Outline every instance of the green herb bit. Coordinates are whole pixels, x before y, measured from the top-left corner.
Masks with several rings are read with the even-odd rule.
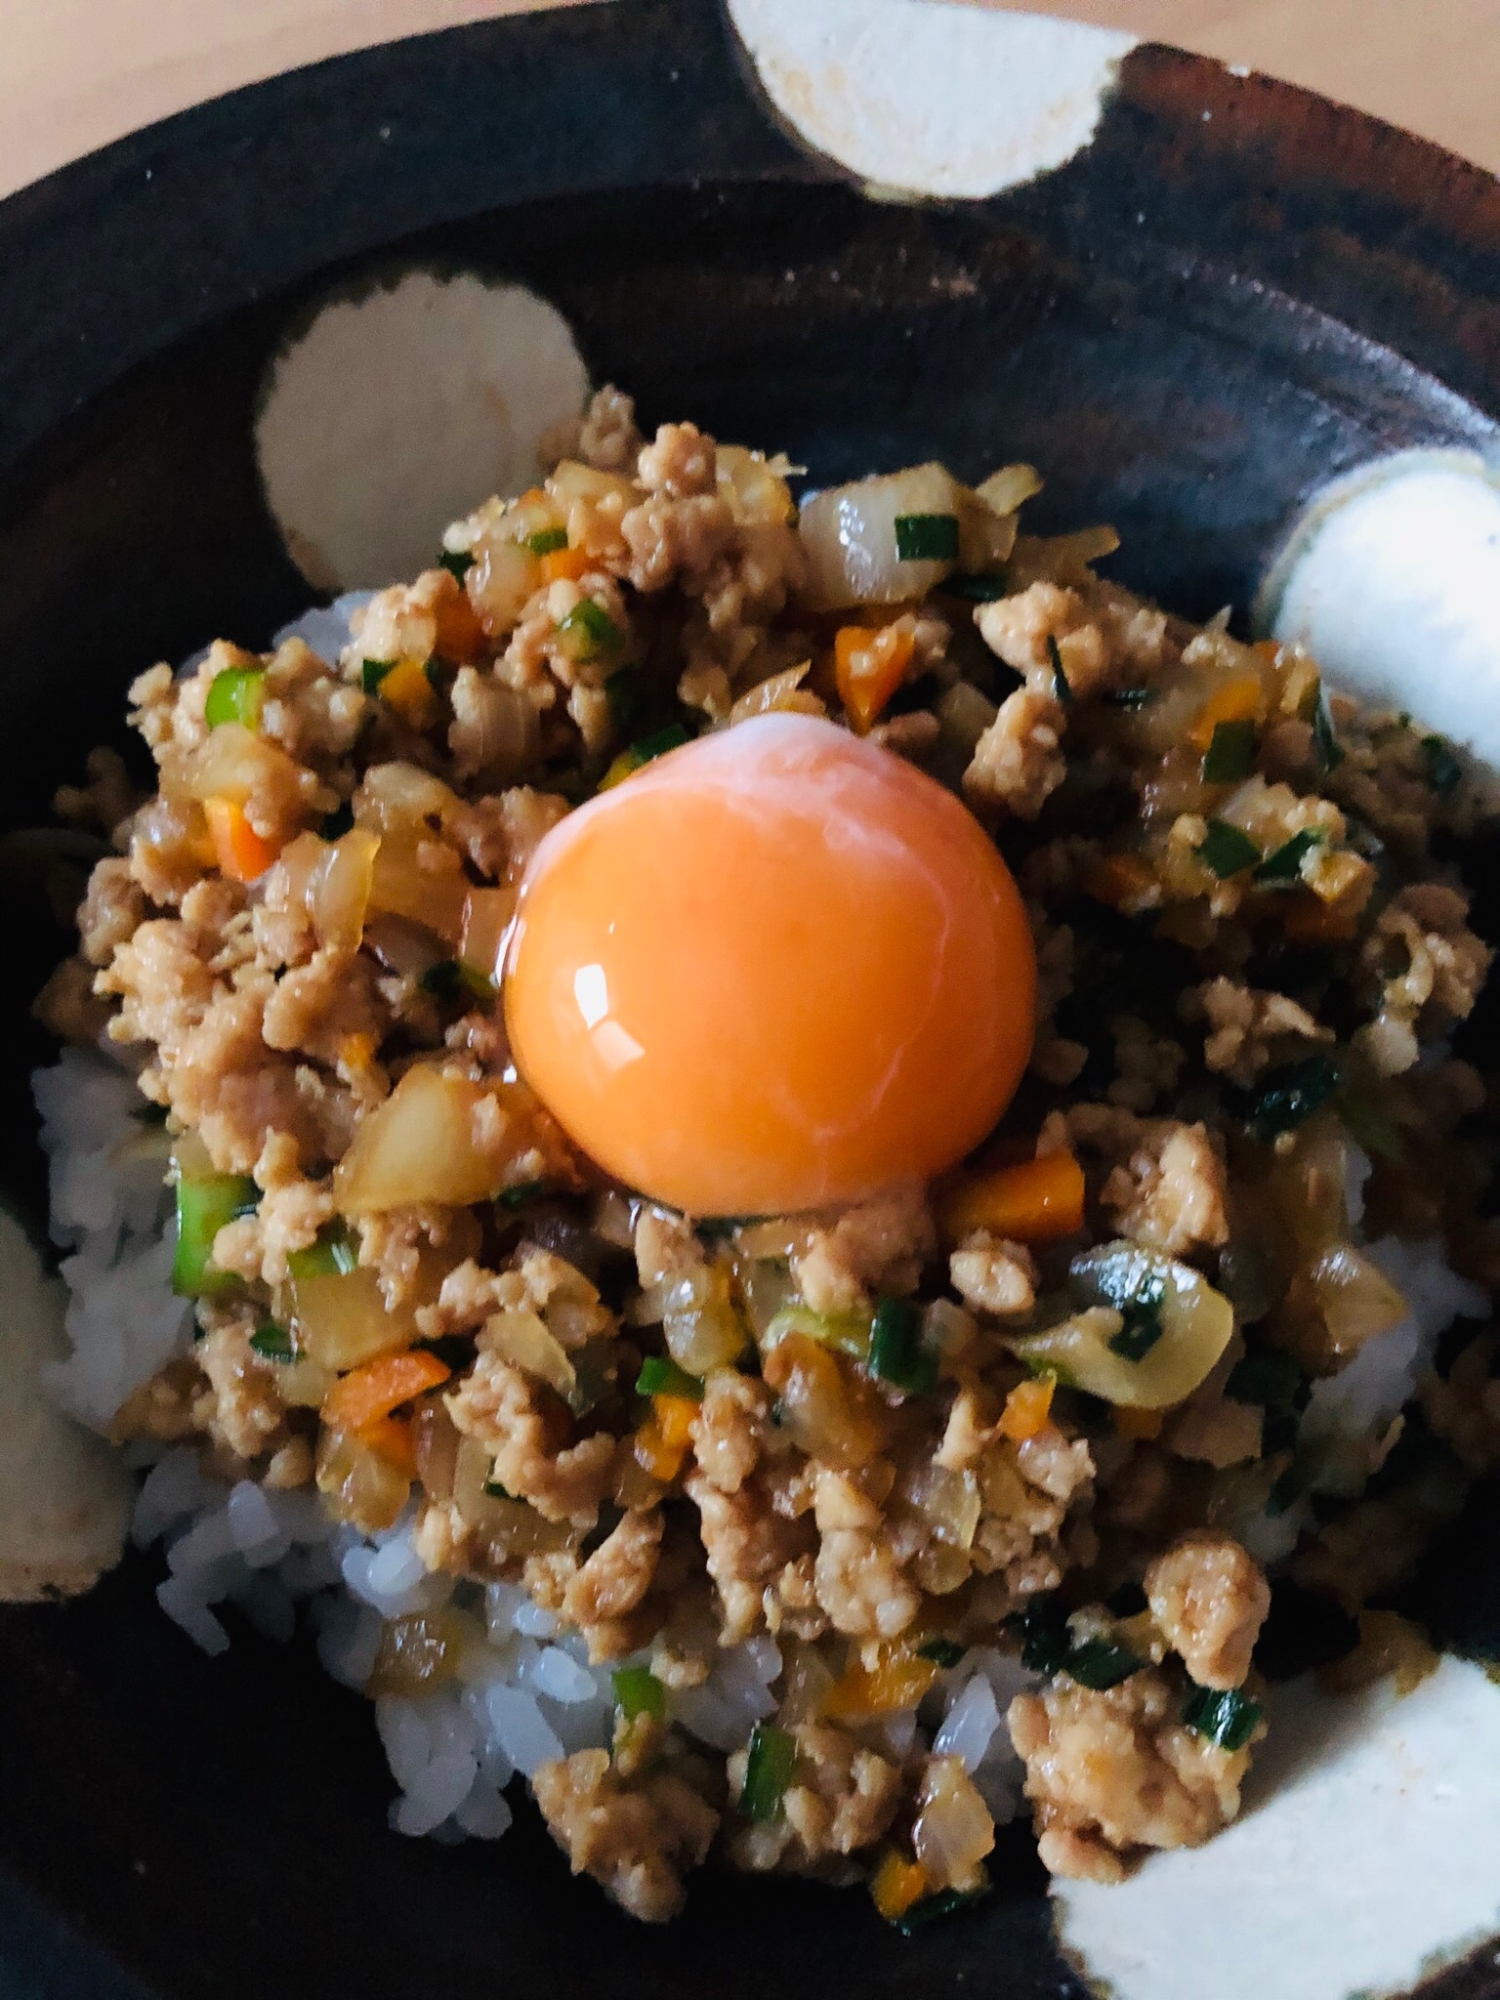
[[[631,745],[631,753],[641,766],[687,743],[690,739],[689,733],[681,724],[671,724]]]
[[[1313,829],[1304,829],[1272,852],[1255,870],[1254,879],[1257,884],[1270,887],[1300,885],[1302,864],[1306,855],[1323,843],[1323,835]]]
[[[1234,1367],[1225,1384],[1225,1394],[1233,1400],[1279,1412],[1296,1410],[1300,1398],[1304,1403],[1309,1390],[1308,1380],[1290,1355],[1273,1351],[1260,1351],[1246,1354]]]
[[[1311,716],[1314,747],[1321,767],[1326,772],[1331,772],[1344,760],[1346,753],[1337,741],[1325,696],[1320,687]]]
[[[533,555],[542,556],[564,549],[568,546],[568,534],[565,527],[554,527],[539,530],[525,539],[524,545]]]
[[[1086,1640],[1069,1649],[1061,1670],[1080,1685],[1093,1691],[1105,1691],[1121,1683],[1143,1668],[1145,1662],[1126,1648],[1114,1641],[1100,1637]]]
[[[958,1665],[965,1655],[967,1648],[952,1639],[937,1637],[924,1642],[917,1649],[918,1656],[933,1663],[943,1670],[948,1670]]]
[[[265,674],[262,668],[230,668],[217,674],[210,686],[205,704],[204,717],[210,728],[232,723],[241,725],[252,731],[258,730],[263,709]]]
[[[600,605],[590,598],[584,596],[561,621],[558,630],[567,642],[569,656],[577,661],[592,660],[619,649],[624,643],[625,635]]]
[[[396,662],[366,659],[362,661],[361,676],[361,684],[364,692],[368,695],[375,695],[386,678],[394,669]]]
[[[894,524],[897,558],[902,561],[957,561],[959,553],[959,524],[956,515],[941,513],[897,515]]]
[[[1150,687],[1135,687],[1111,691],[1105,698],[1110,705],[1129,711],[1138,711],[1152,704],[1157,698],[1157,691]]]
[[[1314,1054],[1274,1068],[1265,1074],[1257,1091],[1250,1096],[1244,1120],[1255,1137],[1267,1143],[1281,1133],[1299,1126],[1333,1096],[1340,1082],[1339,1064],[1328,1055]]]
[[[1182,1721],[1214,1745],[1231,1753],[1242,1750],[1251,1739],[1263,1715],[1261,1705],[1237,1689],[1221,1690],[1197,1687],[1189,1696],[1182,1711]]]
[[[443,1004],[453,1004],[461,1000],[472,1000],[487,1004],[496,998],[496,989],[493,981],[473,967],[460,960],[444,960],[435,964],[422,974],[419,983],[422,989]]]
[[[643,1396],[670,1395],[701,1401],[704,1389],[703,1379],[690,1374],[668,1357],[649,1357],[643,1361],[635,1386],[637,1393]]]
[[[219,1231],[231,1222],[255,1212],[261,1195],[253,1179],[244,1176],[213,1174],[195,1178],[179,1178],[175,1191],[177,1236],[172,1275],[172,1290],[182,1297],[221,1297],[237,1290],[242,1282],[234,1273],[222,1271],[212,1263],[212,1247]]]
[[[991,1891],[987,1881],[983,1886],[971,1891],[948,1889],[920,1899],[894,1920],[894,1928],[904,1936],[911,1936],[936,1922],[958,1913],[984,1900]]]
[[[609,703],[611,718],[616,728],[622,731],[628,729],[635,720],[640,707],[640,686],[639,677],[635,670],[622,667],[605,680],[604,690]]]
[[[1420,744],[1427,767],[1428,781],[1441,799],[1450,796],[1462,779],[1462,768],[1448,743],[1439,735],[1429,735],[1422,738]]]
[[[1227,821],[1210,819],[1206,836],[1195,852],[1218,879],[1226,880],[1252,866],[1260,859],[1260,851],[1247,835]]]
[[[287,1259],[288,1272],[293,1279],[332,1275],[349,1275],[358,1268],[360,1238],[343,1218],[336,1218],[321,1228],[314,1243],[306,1248],[291,1252]]]
[[[1021,1611],[1008,1615],[1004,1622],[1008,1630],[1021,1641],[1022,1663],[1029,1670],[1050,1675],[1059,1669],[1068,1655],[1071,1644],[1064,1611],[1053,1595],[1049,1594],[1038,1599]]]
[[[930,1393],[936,1386],[938,1371],[937,1357],[924,1349],[921,1343],[921,1313],[911,1302],[883,1296],[878,1301],[870,1332],[869,1368],[875,1376],[893,1386],[918,1394]]]
[[[948,592],[970,602],[983,603],[995,601],[1005,596],[1007,586],[1004,571],[991,571],[950,576],[941,587]]]
[[[1065,670],[1057,640],[1052,634],[1047,635],[1047,645],[1052,667],[1055,697],[1064,708],[1072,707],[1074,698]]]
[[[319,837],[331,843],[352,830],[355,823],[352,802],[346,801],[323,818],[318,827]]]
[[[614,1670],[611,1678],[616,1706],[627,1721],[633,1721],[645,1714],[655,1720],[664,1720],[666,1715],[666,1688],[648,1667],[641,1665],[627,1665]]]
[[[1210,744],[1202,763],[1202,777],[1205,783],[1218,784],[1237,783],[1249,775],[1254,763],[1258,728],[1252,719],[1220,721],[1214,727]]]
[[[445,696],[451,685],[452,678],[456,675],[456,669],[439,655],[434,654],[423,663],[423,673],[432,691],[440,696]]]
[[[492,1478],[484,1480],[483,1491],[487,1496],[496,1499],[508,1501],[514,1501],[514,1495],[500,1482]]]
[[[1286,1513],[1303,1494],[1303,1480],[1295,1464],[1288,1466],[1273,1483],[1265,1504],[1265,1513],[1270,1518],[1278,1518]]]
[[[548,1192],[551,1184],[543,1178],[515,1184],[500,1191],[494,1198],[496,1207],[512,1211],[519,1209]]]
[[[1118,1308],[1124,1321],[1123,1328],[1107,1343],[1112,1351],[1133,1362],[1140,1361],[1157,1344],[1164,1332],[1161,1310],[1165,1295],[1165,1279],[1155,1272],[1141,1286],[1134,1296],[1122,1302]]]
[[[773,1821],[780,1812],[784,1795],[794,1771],[797,1755],[795,1740],[787,1730],[764,1722],[756,1722],[749,1740],[745,1777],[738,1808],[745,1818],[758,1822]]]
[[[274,1321],[268,1321],[261,1325],[250,1337],[250,1345],[260,1356],[280,1362],[292,1362],[296,1357],[296,1350],[289,1331]]]
[[[468,551],[444,551],[439,554],[438,565],[449,572],[461,583],[474,563],[475,557]]]

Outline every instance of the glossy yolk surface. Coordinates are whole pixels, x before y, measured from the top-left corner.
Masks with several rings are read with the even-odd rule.
[[[1015,883],[987,835],[955,798],[911,765],[816,718],[773,714],[676,750],[574,813],[540,844],[527,874],[507,963],[506,1014],[516,1065],[575,1142],[623,1183],[694,1215],[767,1214],[854,1201],[901,1178],[926,1178],[954,1163],[989,1131],[1013,1094],[1031,1050],[1036,992],[1033,944]]]

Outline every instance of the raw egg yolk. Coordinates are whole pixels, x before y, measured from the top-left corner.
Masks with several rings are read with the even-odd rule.
[[[507,962],[505,1013],[516,1066],[577,1146],[627,1186],[695,1216],[770,1214],[853,1202],[901,1179],[925,1179],[952,1165],[989,1132],[1012,1097],[1033,1046],[1035,954],[1022,903],[1008,868],[978,822],[947,790],[899,758],[815,717],[771,714],[679,748],[573,813],[539,844],[524,880]]]

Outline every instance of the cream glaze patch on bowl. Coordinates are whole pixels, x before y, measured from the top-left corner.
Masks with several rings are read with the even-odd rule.
[[[776,108],[805,142],[863,179],[873,190],[945,198],[988,197],[1059,167],[1090,143],[1122,57],[1137,43],[1133,35],[1049,18],[994,11],[944,0],[729,0],[729,10],[763,86]]]
[[[1500,479],[1493,464],[1476,452],[1411,450],[1363,466],[1318,496],[1293,532],[1260,594],[1258,625],[1278,639],[1306,644],[1334,683],[1365,701],[1409,711],[1490,765],[1500,767]]]
[[[548,432],[578,415],[588,391],[587,375],[568,324],[552,305],[524,287],[413,269],[387,288],[328,304],[275,362],[256,428],[257,455],[266,495],[290,554],[310,584],[329,590],[379,586],[431,564],[444,525],[493,492],[521,491],[538,475],[538,446]]]

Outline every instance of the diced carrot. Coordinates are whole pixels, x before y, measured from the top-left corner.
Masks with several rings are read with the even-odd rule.
[[[1221,724],[1249,720],[1262,721],[1266,715],[1267,699],[1263,684],[1257,676],[1247,675],[1228,682],[1209,698],[1200,711],[1189,733],[1191,742],[1201,752],[1206,753],[1211,746],[1215,729]]]
[[[338,1057],[341,1064],[354,1071],[367,1069],[373,1061],[376,1044],[375,1037],[370,1032],[351,1032],[340,1036],[338,1043]]]
[[[409,1478],[416,1478],[417,1464],[412,1419],[388,1415],[377,1418],[356,1433],[361,1442],[388,1464]]]
[[[853,625],[841,627],[835,635],[835,660],[838,691],[858,734],[866,734],[902,682],[914,650],[914,634],[908,625],[899,622],[875,630]]]
[[[544,580],[548,583],[564,580],[577,581],[592,568],[597,568],[597,561],[582,548],[567,547],[550,551],[540,558]]]
[[[425,664],[412,656],[402,659],[379,681],[379,697],[399,713],[413,728],[426,728],[436,721],[438,712],[438,699],[425,670]]]
[[[537,486],[532,486],[522,493],[514,504],[514,509],[545,505],[547,501],[547,496],[543,489]]]
[[[699,1403],[691,1397],[667,1393],[654,1395],[652,1402],[656,1423],[665,1446],[670,1450],[684,1450],[691,1442],[693,1425],[699,1413]]]
[[[1159,1409],[1146,1409],[1122,1406],[1114,1407],[1113,1416],[1114,1427],[1119,1434],[1128,1438],[1143,1440],[1154,1440],[1162,1430],[1165,1412]]]
[[[1071,1235],[1082,1226],[1086,1185],[1081,1167],[1069,1152],[1057,1152],[958,1183],[943,1205],[942,1220],[946,1236],[954,1242],[975,1230],[986,1229],[1000,1236],[1025,1243],[1049,1242]]]
[[[1048,1424],[1056,1383],[1055,1377],[1045,1376],[1020,1382],[1009,1393],[999,1421],[1000,1432],[1014,1442],[1022,1442],[1039,1434]]]
[[[484,634],[482,625],[465,590],[460,585],[443,595],[435,609],[436,627],[435,650],[442,658],[455,664],[472,664],[483,650]]]
[[[332,1429],[361,1432],[405,1403],[448,1379],[452,1370],[429,1350],[411,1350],[382,1355],[341,1377],[325,1397],[321,1412],[324,1422]]]
[[[668,1444],[654,1415],[635,1432],[632,1449],[636,1462],[662,1484],[670,1484],[680,1472],[686,1449],[685,1444],[674,1446]]]
[[[1087,894],[1095,900],[1128,915],[1134,915],[1154,905],[1161,898],[1156,873],[1144,858],[1128,852],[1103,856],[1090,871],[1084,886]]]
[[[212,839],[217,864],[223,874],[242,883],[254,882],[276,861],[279,847],[256,833],[246,817],[242,806],[227,798],[210,798],[204,802],[204,812]]]
[[[929,1892],[931,1882],[919,1862],[908,1860],[896,1850],[891,1850],[884,1857],[871,1882],[872,1896],[879,1914],[888,1922],[894,1922]]]
[[[935,1663],[912,1654],[868,1669],[856,1662],[823,1697],[819,1712],[828,1717],[868,1716],[896,1712],[916,1705],[938,1680],[940,1670]]]

